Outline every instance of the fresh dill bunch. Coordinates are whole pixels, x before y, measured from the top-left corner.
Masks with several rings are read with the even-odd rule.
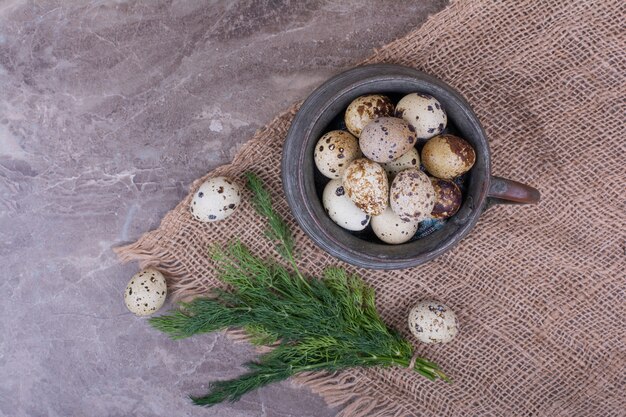
[[[252,343],[274,347],[271,351],[246,364],[248,372],[238,378],[212,383],[208,395],[191,399],[197,404],[209,406],[225,401],[236,401],[244,394],[265,385],[286,379],[301,372],[318,371],[336,371],[353,367],[392,366],[411,367],[425,378],[449,380],[436,364],[415,356],[411,344],[383,322],[376,309],[374,290],[366,285],[361,278],[338,268],[327,268],[320,280],[303,276],[297,268],[294,252],[294,239],[284,220],[273,209],[270,195],[256,175],[248,173],[248,186],[254,194],[253,203],[258,213],[268,220],[267,237],[277,244],[277,250],[292,265],[290,270],[276,262],[264,260],[254,255],[239,240],[224,247],[216,246],[212,248],[211,255],[217,267],[219,279],[228,286],[228,290],[216,289],[211,298],[198,298],[165,315],[149,319],[152,325],[175,339],[232,328],[244,329]]]

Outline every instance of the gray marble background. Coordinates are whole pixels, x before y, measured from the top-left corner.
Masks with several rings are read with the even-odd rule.
[[[0,258],[2,262],[0,319],[0,416],[332,416],[336,411],[326,407],[322,399],[288,382],[267,387],[244,397],[241,401],[207,410],[190,405],[185,395],[203,393],[210,380],[235,376],[253,352],[246,346],[233,344],[221,335],[205,335],[174,343],[125,310],[122,291],[137,265],[120,265],[110,249],[158,226],[161,217],[184,196],[191,181],[230,159],[242,143],[289,104],[304,97],[321,82],[370,54],[372,50],[408,32],[445,5],[443,0],[409,1],[199,1],[187,0],[130,2],[122,1],[44,1],[0,0]]]

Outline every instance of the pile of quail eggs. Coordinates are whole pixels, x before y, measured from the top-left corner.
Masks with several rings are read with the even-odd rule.
[[[473,166],[476,158],[474,149],[467,141],[446,131],[448,121],[446,112],[436,97],[416,92],[402,97],[396,105],[386,95],[374,94],[359,97],[352,101],[345,111],[344,121],[346,130],[330,130],[319,139],[314,149],[314,160],[319,173],[330,179],[322,192],[322,203],[330,218],[343,228],[356,233],[369,227],[380,240],[389,244],[400,244],[425,235],[417,233],[419,228],[437,221],[439,225],[458,211],[462,202],[461,186],[463,177]]]

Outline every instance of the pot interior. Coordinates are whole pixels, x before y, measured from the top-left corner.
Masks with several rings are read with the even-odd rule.
[[[476,117],[465,100],[453,90],[438,80],[413,70],[407,69],[421,76],[417,77],[397,75],[385,75],[353,80],[341,75],[330,81],[313,94],[302,107],[300,112],[307,112],[306,130],[299,133],[302,141],[298,151],[301,171],[302,203],[311,220],[304,223],[298,219],[305,230],[318,245],[339,258],[356,265],[374,268],[391,268],[413,266],[433,258],[451,247],[467,233],[476,222],[483,208],[490,179],[489,150],[484,133]],[[444,223],[426,230],[422,227],[418,233],[424,236],[399,245],[385,244],[376,237],[369,227],[363,232],[351,232],[336,225],[326,214],[321,197],[325,185],[329,180],[317,171],[313,159],[314,147],[322,134],[335,129],[346,129],[343,120],[344,111],[351,101],[361,95],[374,93],[388,95],[396,104],[402,96],[412,92],[420,92],[432,95],[438,99],[448,114],[448,125],[445,132],[457,135],[468,141],[476,150],[476,162],[472,170],[463,177],[463,203],[458,213]],[[422,143],[416,147],[421,150]]]

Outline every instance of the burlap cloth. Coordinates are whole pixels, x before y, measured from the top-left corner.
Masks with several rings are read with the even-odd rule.
[[[455,383],[432,383],[405,369],[349,370],[336,375],[314,374],[299,378],[348,416],[463,415],[534,416],[614,416],[626,414],[625,332],[626,328],[625,195],[626,132],[624,127],[626,67],[624,33],[626,3],[620,0],[579,1],[484,1],[458,1],[428,20],[421,28],[377,51],[367,62],[389,62],[412,66],[439,77],[463,93],[479,115],[490,140],[494,173],[530,184],[542,190],[542,202],[536,206],[497,206],[487,211],[471,234],[452,251],[421,267],[403,271],[383,272],[356,269],[377,291],[377,304],[385,320],[409,336],[405,323],[409,307],[418,299],[434,297],[447,303],[457,312],[463,330],[451,344],[435,346],[417,345],[418,351],[438,362]],[[247,203],[226,221],[205,225],[193,220],[188,211],[189,196],[165,216],[159,228],[119,251],[123,261],[139,260],[142,265],[155,265],[169,274],[170,290],[176,298],[204,292],[216,283],[207,253],[208,244],[241,238],[253,251],[267,257],[276,257],[262,233],[265,225]],[[231,165],[221,167],[206,176],[228,175],[243,181],[242,173],[252,169],[271,187],[278,208],[296,231],[302,269],[314,275],[327,265],[338,264],[355,271],[321,251],[297,228],[283,197],[280,178],[281,146],[297,105],[258,132],[240,151]],[[206,177],[193,182],[192,193]]]

